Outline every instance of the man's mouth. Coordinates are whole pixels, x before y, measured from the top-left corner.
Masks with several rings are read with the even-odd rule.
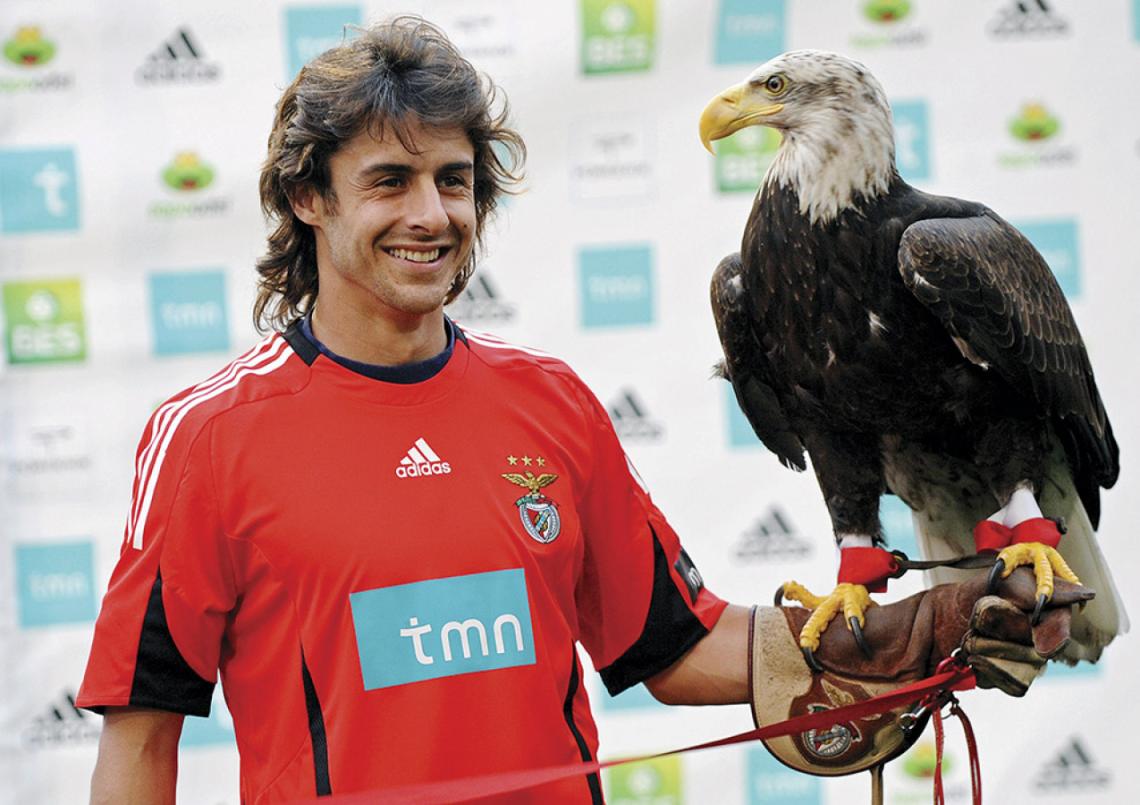
[[[430,263],[439,259],[441,255],[447,251],[447,247],[436,247],[436,248],[425,250],[416,250],[404,248],[388,248],[384,249],[385,252],[397,258],[419,263]]]

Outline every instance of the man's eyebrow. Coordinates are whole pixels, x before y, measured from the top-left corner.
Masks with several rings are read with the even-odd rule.
[[[474,167],[471,161],[464,160],[448,163],[440,168],[440,172],[456,172],[473,171]]]
[[[413,172],[413,168],[409,165],[404,163],[374,163],[360,170],[357,175],[357,181],[363,181],[373,176],[384,174],[407,175]],[[473,163],[467,160],[462,160],[445,164],[439,168],[437,172],[472,172],[474,168]]]

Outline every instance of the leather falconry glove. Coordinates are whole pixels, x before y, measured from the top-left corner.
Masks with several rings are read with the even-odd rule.
[[[751,680],[753,716],[758,728],[800,715],[860,702],[932,675],[941,661],[960,648],[975,671],[979,687],[998,688],[1011,695],[1023,696],[1046,662],[1068,643],[1072,608],[1095,597],[1091,589],[1057,580],[1055,594],[1035,626],[1031,618],[1036,603],[1034,578],[1029,568],[1019,568],[988,596],[986,578],[934,587],[898,602],[868,609],[863,636],[872,649],[871,658],[864,655],[848,629],[826,629],[815,657],[824,670],[813,674],[800,651],[798,636],[811,611],[801,607],[759,607],[754,610],[751,637]],[[905,714],[908,708],[899,709],[820,730],[765,741],[766,747],[784,763],[806,773],[828,776],[849,774],[884,763],[905,751],[921,735],[930,711]]]

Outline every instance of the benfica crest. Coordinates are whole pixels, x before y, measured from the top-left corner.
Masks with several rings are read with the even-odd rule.
[[[529,490],[528,494],[524,495],[515,501],[523,527],[532,538],[540,543],[546,544],[552,542],[560,532],[560,516],[555,502],[539,491],[557,480],[557,474],[543,473],[536,477],[529,470],[524,473],[505,473],[500,476],[512,483]]]

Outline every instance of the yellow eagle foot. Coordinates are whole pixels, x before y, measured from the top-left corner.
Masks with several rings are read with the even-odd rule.
[[[801,603],[813,612],[801,631],[799,641],[801,649],[808,664],[814,671],[823,672],[823,668],[814,657],[814,651],[819,649],[821,635],[835,616],[842,610],[849,629],[864,655],[870,659],[872,653],[862,634],[865,611],[875,604],[864,584],[839,583],[828,596],[816,596],[797,582],[789,581],[778,589],[775,598],[775,605],[779,607],[784,599]]]
[[[1033,625],[1039,621],[1044,605],[1051,599],[1054,591],[1054,578],[1059,577],[1064,580],[1079,584],[1079,579],[1056,549],[1045,544],[1034,542],[1012,544],[1000,551],[988,579],[990,593],[996,588],[999,579],[1007,578],[1018,566],[1032,566],[1035,575],[1037,600],[1032,619]]]

